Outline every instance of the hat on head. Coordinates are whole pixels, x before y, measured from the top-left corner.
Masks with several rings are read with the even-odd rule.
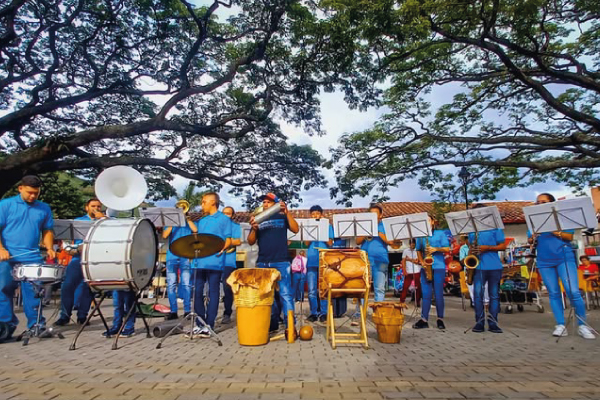
[[[280,202],[280,199],[273,193],[267,193],[267,194],[260,197],[259,198],[260,201],[262,201],[266,199],[270,200],[276,203]]]
[[[21,184],[19,185],[32,187],[34,188],[38,188],[42,186],[42,182],[40,178],[34,175],[25,175],[21,180]]]

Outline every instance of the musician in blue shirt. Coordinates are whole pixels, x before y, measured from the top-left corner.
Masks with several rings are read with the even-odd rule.
[[[575,311],[578,324],[578,334],[586,339],[595,339],[594,333],[585,325],[586,317],[585,305],[579,290],[577,266],[577,261],[570,243],[573,239],[574,230],[546,232],[534,236],[530,235],[529,242],[536,245],[536,261],[540,274],[549,294],[550,305],[556,321],[556,325],[552,336],[567,336],[567,330],[565,326],[564,309],[562,301],[562,295],[559,283],[559,277]],[[555,197],[548,193],[543,193],[537,196],[536,204],[555,202]]]
[[[13,298],[17,283],[13,278],[12,272],[15,265],[20,264],[42,263],[43,259],[39,249],[41,239],[43,244],[46,248],[49,258],[53,259],[57,256],[53,248],[54,235],[52,230],[53,226],[52,212],[47,204],[37,200],[40,193],[42,182],[38,177],[30,175],[23,177],[18,188],[19,194],[15,196],[0,201],[0,322],[8,326],[10,337],[16,328],[18,321],[13,309]],[[35,292],[31,283],[22,281],[21,288],[23,300],[24,311],[28,321],[27,328],[32,329],[37,321],[37,307],[38,303],[35,298]],[[43,328],[46,322],[42,315],[40,322]]]
[[[219,237],[224,240],[224,245],[220,252],[207,257],[194,259],[192,265],[195,277],[195,312],[213,329],[218,311],[221,278],[225,262],[225,258],[224,251],[231,245],[232,229],[232,221],[228,217],[218,210],[220,199],[217,193],[211,192],[204,195],[202,199],[202,209],[205,214],[197,223],[198,234],[211,234]],[[210,337],[209,330],[205,327],[195,327],[193,334],[202,337]],[[209,288],[209,298],[208,305],[205,309],[204,300],[204,285],[208,282]]]
[[[305,242],[308,246],[307,255],[307,273],[308,295],[310,310],[310,314],[307,320],[311,322],[319,321],[326,322],[327,306],[327,299],[319,299],[318,288],[319,264],[319,248],[328,248],[332,246],[334,234],[333,227],[329,224],[328,241],[319,241]],[[311,219],[319,219],[323,218],[323,210],[320,206],[316,205],[310,208]]]
[[[223,214],[231,219],[231,231],[232,235],[231,240],[231,247],[228,248],[225,254],[224,266],[221,281],[222,281],[224,296],[223,295],[224,313],[220,323],[227,324],[231,323],[231,319],[233,302],[233,293],[231,287],[226,282],[231,273],[236,269],[236,260],[237,246],[241,245],[241,228],[239,224],[233,221],[235,213],[234,209],[230,206],[228,206],[223,209]]]
[[[417,239],[417,247],[421,261],[421,265],[424,265],[423,260],[427,254],[431,254],[433,258],[433,263],[432,267],[433,273],[433,279],[429,281],[424,269],[421,270],[422,307],[421,314],[421,319],[412,326],[415,329],[429,328],[428,320],[434,293],[436,301],[437,325],[438,329],[445,329],[445,325],[443,321],[444,315],[444,303],[443,290],[446,270],[444,254],[450,250],[450,243],[448,238],[444,231],[435,229],[436,225],[436,221],[430,218],[433,234],[425,240],[422,238]]]

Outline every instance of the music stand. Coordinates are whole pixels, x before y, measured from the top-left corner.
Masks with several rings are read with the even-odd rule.
[[[244,243],[248,243],[248,237],[252,228],[251,229],[251,225],[248,223],[240,223],[241,235],[241,242]]]
[[[333,214],[334,232],[334,237],[339,238],[355,238],[365,236],[369,237],[378,236],[378,226],[377,215],[374,213],[353,213],[349,214]]]
[[[319,219],[298,219],[296,220],[299,226],[299,229],[298,233],[294,233],[288,230],[288,241],[294,241],[304,242],[307,241],[320,241],[325,242],[329,241],[329,220],[325,218],[321,218]]]
[[[594,207],[589,197],[580,197],[580,198],[564,200],[525,207],[523,209],[525,216],[528,229],[533,234],[537,234],[557,231],[561,232],[566,230],[596,228],[597,224]],[[600,334],[577,314],[574,314],[574,308],[572,303],[565,326],[565,331],[572,319],[575,329],[575,319],[573,319],[573,315],[597,335]],[[566,268],[568,281],[566,284],[571,288],[571,279],[568,268]],[[565,248],[567,244],[563,244],[563,253],[566,261],[567,256]],[[555,340],[558,342],[562,336],[562,334]]]
[[[166,207],[154,207],[152,208],[140,208],[140,217],[149,219],[156,227],[174,226],[183,227],[187,225],[187,221],[182,209]]]
[[[95,221],[91,220],[87,221],[87,220],[58,219],[54,221],[54,228],[53,226],[54,236],[55,240],[67,240],[73,242],[77,240],[84,240],[89,230]]]
[[[407,239],[411,240],[422,237],[428,237],[432,235],[432,230],[428,214],[425,212],[387,218],[382,220],[385,228],[386,236],[389,235],[388,239],[395,240],[400,240]],[[417,314],[419,307],[416,306],[417,295],[415,292],[415,306],[412,313],[405,323],[405,325],[411,321]]]

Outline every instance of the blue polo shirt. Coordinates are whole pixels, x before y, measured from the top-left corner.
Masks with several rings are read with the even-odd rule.
[[[434,247],[449,247],[450,243],[448,237],[444,231],[440,230],[434,230],[433,235],[428,238],[429,246]],[[433,257],[434,261],[432,269],[445,270],[446,266],[445,267],[444,253],[439,251],[433,253]],[[425,248],[426,242],[425,238],[417,238],[416,249],[422,252],[423,259],[425,256]]]
[[[482,270],[501,270],[503,266],[497,251],[487,251],[481,253],[478,257],[480,261],[478,268]],[[504,243],[505,237],[503,231],[499,229],[479,232],[478,237],[478,245],[495,246]],[[474,244],[475,238],[475,233],[469,233],[469,242]]]
[[[537,240],[536,257],[537,268],[545,268],[554,267],[565,262],[576,263],[575,253],[569,242],[561,239],[556,236],[551,232],[540,233]],[[575,230],[566,230],[562,232],[574,234]],[[528,238],[532,235],[528,230]]]
[[[365,240],[362,245],[361,249],[366,251],[368,255],[369,259],[371,263],[389,263],[389,258],[388,253],[387,246],[378,235],[369,240]],[[381,220],[378,224],[378,232],[385,233],[385,229],[384,225]]]
[[[186,221],[186,225],[182,227],[178,226],[172,227],[172,230],[168,238],[168,247],[166,257],[166,261],[178,260],[180,257],[172,253],[170,249],[170,245],[176,240],[182,237],[187,236],[192,234],[192,231]]]
[[[37,251],[21,256],[13,257],[11,261],[23,263],[32,263],[41,262],[42,258],[39,250],[41,235],[43,231],[51,230],[53,227],[53,219],[51,209],[47,204],[37,200],[31,204],[25,202],[20,194],[0,201],[0,227],[2,244],[12,257],[27,252],[37,250]]]
[[[307,251],[307,268],[312,268],[319,267],[319,252],[318,248],[327,248],[329,247],[327,243],[322,241],[312,241]],[[328,235],[329,239],[334,239],[334,232],[333,228],[330,224],[329,229]]]
[[[232,237],[232,220],[220,211],[218,211],[211,215],[207,215],[199,220],[197,223],[198,233],[203,234],[211,234],[219,237],[225,240]],[[208,257],[194,259],[192,263],[192,268],[212,270],[222,270],[225,264],[225,254],[220,254],[216,253]]]
[[[237,247],[233,247],[234,251],[230,253],[225,253],[225,267],[236,267],[236,259]],[[241,239],[241,226],[235,222],[231,221],[231,239]]]

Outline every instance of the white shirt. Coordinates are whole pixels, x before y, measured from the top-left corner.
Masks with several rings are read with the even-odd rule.
[[[405,264],[406,264],[406,273],[409,274],[419,273],[421,269],[421,266],[417,264],[407,260]],[[414,259],[418,259],[417,252],[416,248],[415,250],[408,248],[403,251],[402,258],[403,260],[407,258]]]

